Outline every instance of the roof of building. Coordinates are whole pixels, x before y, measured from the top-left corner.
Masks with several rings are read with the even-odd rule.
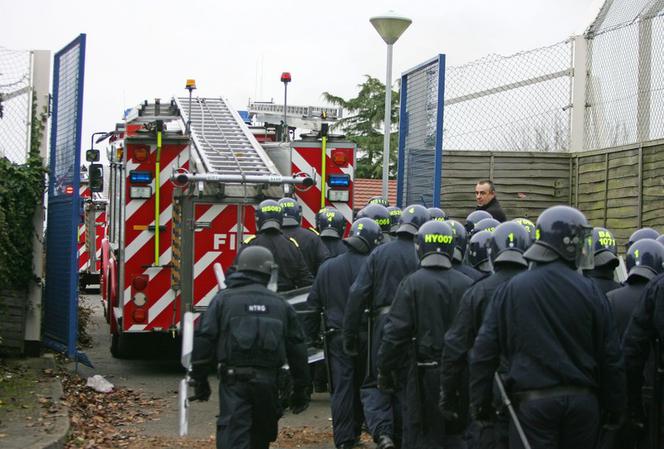
[[[371,197],[382,195],[382,179],[368,179],[354,178],[354,206],[357,210],[365,206]],[[397,185],[396,180],[388,180],[388,198],[390,205],[396,205],[396,195]]]

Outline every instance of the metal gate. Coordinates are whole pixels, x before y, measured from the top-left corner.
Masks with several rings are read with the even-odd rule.
[[[77,231],[81,213],[81,203],[79,194],[81,133],[86,34],[81,34],[54,56],[53,105],[51,121],[50,161],[48,196],[46,282],[44,309],[44,344],[84,364],[92,366],[87,356],[76,349],[78,324],[78,290]]]
[[[443,134],[443,118],[445,79],[445,55],[441,54],[436,57],[404,73],[401,78],[399,140],[397,190],[397,206],[402,207],[415,203],[438,207],[440,206]]]

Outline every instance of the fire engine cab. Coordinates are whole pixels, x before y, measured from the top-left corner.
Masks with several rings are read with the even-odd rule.
[[[122,124],[118,126],[109,146],[109,195],[107,236],[102,242],[102,296],[112,336],[111,353],[117,357],[125,357],[137,343],[134,339],[157,333],[178,335],[183,312],[204,310],[219,289],[214,267],[218,263],[224,272],[231,266],[242,240],[255,232],[254,206],[264,199],[293,195],[300,199],[306,221],[303,226],[314,225],[313,214],[323,206],[338,208],[352,221],[352,187],[355,146],[346,142],[328,145],[326,135],[301,145],[296,142],[268,151],[262,147],[236,111],[223,98],[204,98],[191,96],[143,104],[128,111]],[[311,154],[298,148],[310,148]],[[280,170],[273,158],[280,160]]]

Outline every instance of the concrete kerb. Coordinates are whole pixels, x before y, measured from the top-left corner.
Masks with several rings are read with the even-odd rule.
[[[46,433],[44,432],[40,435],[36,435],[36,441],[32,444],[26,447],[26,449],[60,449],[64,447],[70,427],[69,416],[69,411],[67,407],[61,403],[63,395],[63,390],[62,381],[58,378],[52,376],[50,384],[50,396],[53,402],[61,408],[63,412],[57,413],[54,417],[52,432]],[[41,357],[34,360],[33,369],[37,370],[41,376],[43,369],[52,369],[55,373],[56,365],[53,354],[46,354]]]

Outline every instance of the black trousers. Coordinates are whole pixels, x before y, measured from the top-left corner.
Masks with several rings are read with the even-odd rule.
[[[519,403],[517,413],[525,434],[530,444],[533,449],[592,449],[595,445],[599,434],[600,420],[599,406],[596,397],[592,395],[578,394],[524,401]],[[510,449],[520,449],[524,447],[519,437],[513,422],[510,422],[509,437],[509,443]]]
[[[216,437],[217,449],[265,449],[269,447],[270,442],[275,441],[278,433],[278,419],[283,415],[278,399],[278,392],[276,379],[273,381],[258,380],[244,381],[237,381],[231,384],[220,382],[219,391],[220,414],[217,423],[217,432]]]

